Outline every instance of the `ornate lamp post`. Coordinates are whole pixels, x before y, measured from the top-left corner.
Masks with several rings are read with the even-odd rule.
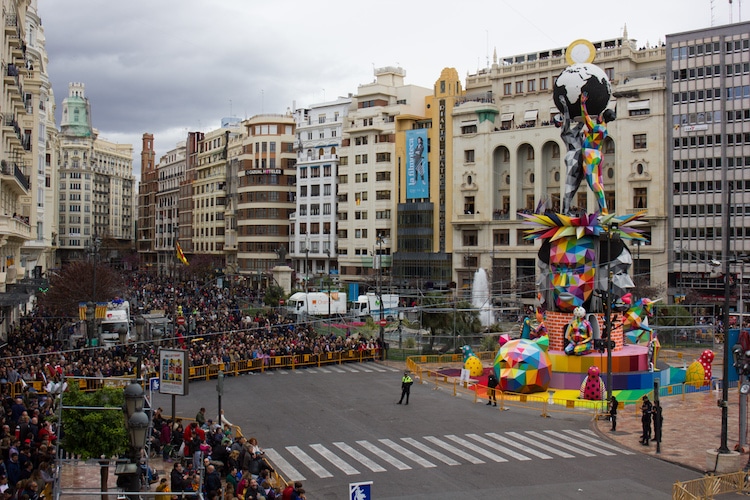
[[[130,494],[129,498],[135,500],[140,496],[134,492],[140,491],[139,467],[140,450],[145,446],[146,437],[150,423],[149,416],[144,412],[145,394],[138,380],[133,380],[124,390],[125,403],[124,407],[125,421],[130,440],[130,463],[118,466],[119,473],[118,486],[124,487]]]

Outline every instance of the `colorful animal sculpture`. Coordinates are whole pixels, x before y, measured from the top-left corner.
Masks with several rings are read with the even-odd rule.
[[[521,334],[521,338],[526,339],[535,339],[539,337],[547,335],[547,330],[543,320],[545,320],[544,313],[538,308],[536,308],[535,315],[538,326],[534,327],[529,317],[524,318]]]
[[[464,367],[469,373],[470,377],[478,377],[484,374],[484,368],[481,361],[475,354],[470,346],[465,345],[460,348],[464,356]]]
[[[548,351],[549,347],[549,336],[542,336],[535,340],[523,339],[510,340],[509,336],[503,334],[499,340],[501,346],[494,360],[493,367],[495,374],[499,380],[501,390],[525,394],[547,391],[550,383],[552,372],[551,368],[552,364]]]
[[[653,371],[660,349],[660,343],[657,334],[649,325],[649,317],[653,317],[653,306],[660,299],[654,300],[643,298],[638,300],[631,304],[632,300],[631,294],[627,294],[622,297],[622,301],[630,306],[623,316],[623,330],[627,339],[634,344],[646,344],[648,347],[650,371]]]
[[[564,349],[566,355],[583,355],[590,351],[593,347],[593,328],[590,322],[585,319],[586,313],[584,307],[575,307],[573,314],[573,320],[567,325],[564,337],[568,342]]]
[[[712,377],[712,363],[714,359],[714,353],[708,349],[703,351],[699,359],[690,364],[687,369],[684,383],[692,385],[697,388],[710,384]]]
[[[603,400],[603,396],[606,392],[605,384],[600,375],[600,369],[596,366],[592,366],[588,369],[588,373],[581,386],[579,398],[589,400],[599,401]]]

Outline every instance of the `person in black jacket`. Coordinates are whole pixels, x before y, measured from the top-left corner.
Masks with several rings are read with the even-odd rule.
[[[619,403],[615,396],[612,394],[610,402],[610,407],[609,411],[611,423],[611,431],[614,432],[616,431],[617,418],[617,414]]]
[[[642,399],[643,401],[641,408],[642,415],[641,419],[642,423],[642,429],[641,444],[645,446],[649,445],[649,442],[651,438],[651,424],[652,408],[652,404],[648,398],[645,394]]]
[[[192,491],[192,484],[188,478],[188,474],[183,469],[182,463],[176,462],[170,475],[171,483],[171,492],[177,492]]]
[[[494,406],[497,406],[496,395],[496,388],[499,384],[499,381],[493,370],[488,377],[487,388],[488,386],[487,392],[488,400],[487,405],[490,405],[494,403]]]
[[[206,469],[205,481],[204,485],[206,494],[210,497],[213,494],[220,493],[222,488],[221,477],[213,465],[209,465]]]

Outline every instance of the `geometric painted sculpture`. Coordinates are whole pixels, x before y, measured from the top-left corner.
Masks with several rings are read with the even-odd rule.
[[[581,386],[579,398],[582,399],[597,401],[601,401],[606,391],[605,385],[600,376],[600,369],[596,366],[592,366],[588,369],[588,373]]]
[[[573,313],[573,320],[566,326],[565,338],[568,342],[564,350],[567,355],[583,355],[593,349],[593,328],[590,322],[585,319],[586,312],[583,307],[576,307]]]
[[[508,335],[502,335],[499,341],[501,345],[493,364],[494,371],[500,382],[500,389],[504,391],[526,394],[547,391],[551,380],[551,359],[547,353],[549,346],[549,337],[543,336],[534,340],[523,339],[509,340]]]
[[[470,346],[464,344],[461,348],[464,358],[464,367],[469,373],[470,377],[478,377],[483,375],[484,369],[481,361],[475,354]]]
[[[710,384],[712,376],[712,362],[714,359],[714,353],[709,349],[703,351],[699,359],[690,364],[687,369],[685,383],[692,385],[697,388]]]

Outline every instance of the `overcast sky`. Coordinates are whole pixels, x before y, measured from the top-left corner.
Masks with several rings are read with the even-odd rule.
[[[597,41],[619,37],[626,25],[629,38],[638,40],[638,46],[658,44],[668,34],[748,20],[750,1],[740,13],[742,0],[685,0],[573,1],[568,4],[559,0],[464,0],[460,2],[410,0],[369,2],[358,0],[211,0],[38,0],[38,10],[44,27],[49,58],[49,75],[55,91],[58,128],[62,101],[68,95],[68,82],[83,82],[91,105],[93,125],[106,140],[133,145],[136,174],[140,178],[141,134],[154,133],[157,159],[184,139],[187,131],[208,131],[218,128],[222,117],[233,116],[244,118],[263,113],[279,113],[357,92],[358,86],[373,81],[373,67],[400,66],[406,70],[406,83],[431,88],[444,67],[455,67],[462,79],[491,63],[493,51],[497,49],[498,58],[564,46],[579,38]]]

